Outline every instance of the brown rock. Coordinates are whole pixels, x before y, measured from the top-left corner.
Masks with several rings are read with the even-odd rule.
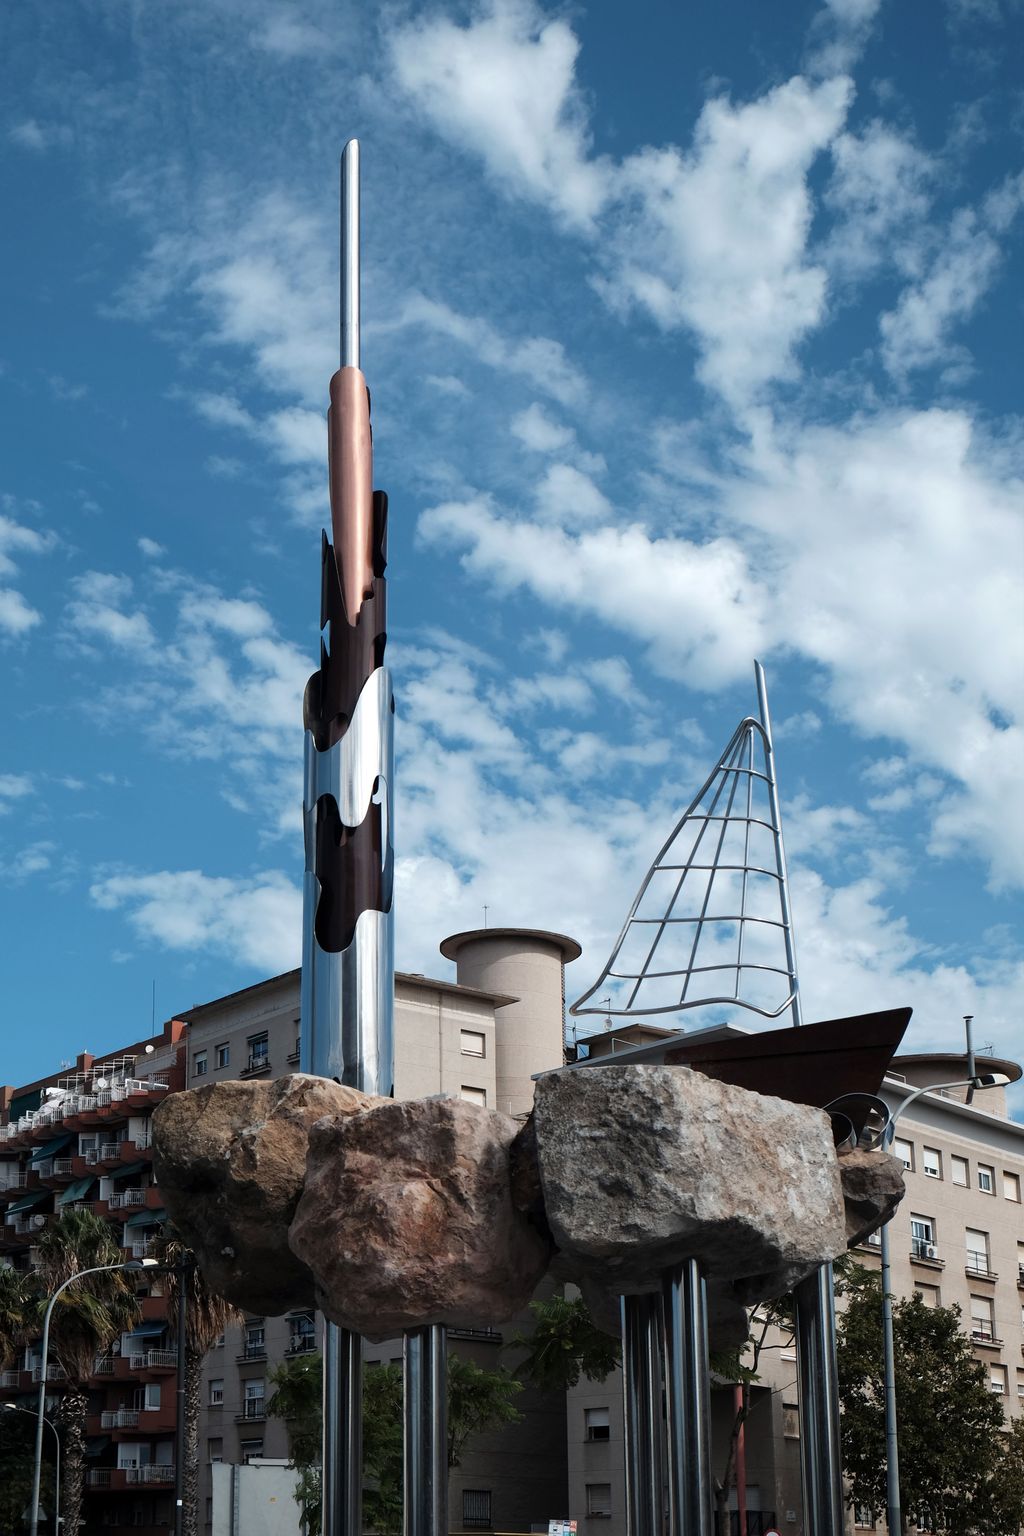
[[[302,1190],[309,1126],[325,1116],[353,1116],[381,1101],[320,1077],[296,1074],[273,1081],[225,1081],[169,1096],[156,1111],[153,1121],[154,1172],[176,1231],[194,1252],[210,1288],[240,1307],[265,1315],[279,1315],[296,1306],[313,1305],[313,1278],[288,1247],[287,1232]]]
[[[527,1303],[547,1266],[550,1247],[512,1200],[510,1149],[518,1129],[515,1120],[454,1098],[385,1103],[364,1115],[323,1121],[311,1131],[305,1187],[288,1236],[297,1259],[316,1276],[317,1305],[335,1322],[375,1340],[391,1337],[402,1329],[436,1323],[484,1326],[509,1319]]]
[[[839,1174],[829,1119],[823,1111],[721,1084],[687,1068],[621,1065],[550,1074],[538,1081],[534,1110],[538,1162],[546,1215],[554,1240],[577,1285],[585,1275],[609,1293],[647,1290],[661,1270],[688,1258],[699,1258],[709,1281],[733,1281],[737,1306],[774,1295],[845,1248],[845,1226]]]
[[[856,1149],[838,1159],[845,1209],[847,1246],[853,1248],[890,1219],[905,1194],[903,1162],[886,1152]]]

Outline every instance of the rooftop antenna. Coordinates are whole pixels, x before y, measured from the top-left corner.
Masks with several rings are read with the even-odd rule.
[[[794,1027],[802,1023],[787,872],[764,668],[754,661],[759,715],[741,720],[705,783],[677,822],[643,880],[610,957],[595,983],[569,1009],[573,1015],[602,1012],[611,999],[586,1007],[607,981],[615,984],[615,1006],[607,1006],[607,1014],[632,1017],[718,1005],[739,1006],[772,1020],[789,1011]]]
[[[973,1080],[976,1075],[976,1061],[973,1043],[973,1035],[972,1031],[973,1015],[968,1014],[963,1016],[965,1028],[967,1076],[971,1082],[967,1089],[964,1101],[969,1104],[973,1101],[974,1091]]]

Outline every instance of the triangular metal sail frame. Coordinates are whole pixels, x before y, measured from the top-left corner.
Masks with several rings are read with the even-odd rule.
[[[790,1010],[794,1026],[802,1023],[786,863],[764,671],[755,661],[759,716],[742,719],[710,775],[673,829],[643,881],[610,956],[596,983],[569,1008],[572,1015],[597,1014],[636,1017],[724,1004],[741,1007],[773,1020]],[[746,973],[774,974],[786,979],[786,996],[772,1008],[741,994]],[[781,937],[783,964],[750,957],[767,930]],[[644,901],[658,876],[673,876],[671,895],[661,911],[650,916],[651,904]],[[684,929],[692,932],[684,963],[657,969],[659,950],[672,950]],[[726,973],[734,977],[732,992],[702,993],[700,977]],[[608,982],[632,984],[622,1005],[614,997],[585,1007]],[[713,911],[716,882],[738,898],[732,911]],[[678,977],[678,996],[646,1006],[643,999]],[[763,891],[767,882],[774,894],[773,915],[755,909],[754,888]],[[755,860],[751,845],[768,834],[772,863]],[[704,884],[697,909],[686,911],[687,891]],[[738,856],[726,846],[729,832],[741,834],[742,848]],[[693,839],[684,858],[676,853],[692,831]],[[629,951],[634,948],[642,960],[629,965]],[[717,947],[710,964],[697,963]],[[759,798],[767,801],[766,815],[760,812]]]

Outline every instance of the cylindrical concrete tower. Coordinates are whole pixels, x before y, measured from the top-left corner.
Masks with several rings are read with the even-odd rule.
[[[456,962],[458,984],[515,998],[496,1012],[495,1048],[496,1108],[506,1114],[523,1115],[533,1106],[533,1074],[562,1066],[564,1033],[564,964],[580,956],[582,947],[572,938],[554,932],[514,928],[487,928],[458,933],[444,940],[439,947],[443,956]]]

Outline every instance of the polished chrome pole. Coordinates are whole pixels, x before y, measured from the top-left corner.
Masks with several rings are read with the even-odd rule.
[[[404,1536],[446,1536],[448,1529],[448,1475],[446,1386],[447,1364],[446,1329],[438,1326],[428,1326],[406,1332],[404,1339]]]
[[[833,1264],[823,1264],[795,1288],[800,1430],[800,1455],[804,1513],[803,1529],[807,1536],[844,1536],[844,1512],[840,1444]]]
[[[373,491],[369,396],[360,366],[359,145],[351,139],[341,157],[340,368],[331,380],[328,428],[332,541],[322,540],[321,665],[308,683],[303,707],[306,727],[304,810],[305,863],[300,1057],[303,1071],[334,1079],[363,1092],[387,1097],[393,1093],[393,698],[389,671],[381,664],[385,641],[386,498]],[[322,1525],[324,1536],[362,1536],[361,1339],[327,1321],[324,1338]]]
[[[663,1276],[663,1312],[668,1456],[669,1536],[712,1536],[714,1507],[711,1462],[711,1431],[706,1292],[698,1261],[690,1259]]]
[[[660,1536],[664,1529],[665,1499],[664,1472],[664,1419],[662,1403],[662,1338],[661,1297],[655,1293],[622,1297],[622,1319],[627,1531],[630,1536]]]

